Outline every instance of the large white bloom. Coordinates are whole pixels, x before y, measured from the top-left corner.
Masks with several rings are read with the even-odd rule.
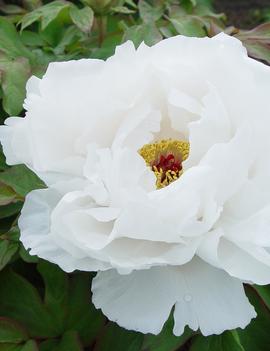
[[[97,60],[84,60],[50,64],[43,79],[31,78],[27,84],[26,118],[10,117],[0,131],[0,136],[8,164],[24,163],[46,182],[48,189],[32,191],[27,197],[19,222],[22,242],[32,253],[57,264],[68,272],[75,270],[99,271],[92,284],[93,302],[110,319],[127,328],[144,332],[159,333],[174,306],[174,334],[180,335],[186,325],[207,335],[238,327],[244,328],[256,314],[244,293],[243,283],[270,284],[270,157],[268,153],[270,145],[270,106],[269,102],[270,68],[247,57],[246,51],[239,41],[223,34],[210,39],[176,37],[165,40],[150,48],[142,44],[136,51],[130,41],[117,48],[115,55],[105,62]]]

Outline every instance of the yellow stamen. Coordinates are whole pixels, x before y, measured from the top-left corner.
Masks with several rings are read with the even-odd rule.
[[[182,167],[182,162],[188,158],[189,154],[189,142],[185,141],[176,140],[168,139],[153,143],[144,145],[138,152],[144,159],[147,165],[151,168],[154,173],[156,177],[156,185],[157,189],[163,188],[179,178],[183,172]],[[169,161],[171,157],[174,161]]]

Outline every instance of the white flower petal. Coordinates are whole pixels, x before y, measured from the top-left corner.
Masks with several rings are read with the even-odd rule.
[[[265,285],[270,283],[270,254],[267,250],[262,247],[245,243],[233,242],[222,238],[219,245],[218,250],[218,254],[219,260],[223,268],[231,275],[239,279],[255,283],[261,285]]]
[[[220,334],[226,330],[231,330],[239,327],[244,328],[249,324],[251,319],[257,316],[254,308],[250,304],[245,294],[241,281],[233,278],[223,271],[206,264],[202,261],[198,259],[183,267],[183,280],[184,290],[176,303],[174,315],[175,321],[174,333],[180,336],[183,332],[186,324],[192,329],[197,331],[198,327],[203,335]]]
[[[237,192],[248,177],[248,173],[255,157],[252,141],[252,136],[253,136],[250,125],[246,124],[238,130],[236,135],[227,143],[220,143],[214,144],[212,148],[206,154],[200,163],[201,166],[207,166],[212,167],[215,185],[217,190],[217,193],[216,197],[219,203],[223,205],[225,201],[229,199],[233,194]]]
[[[30,249],[30,254],[37,255],[42,258],[59,265],[64,270],[68,272],[78,269],[88,271],[92,271],[108,269],[110,265],[94,259],[81,254],[81,257],[75,257],[58,245],[50,231],[51,219],[51,213],[61,197],[61,194],[55,189],[46,189],[33,191],[27,195],[20,219],[19,220],[19,226],[21,233],[20,239],[27,250]],[[76,188],[79,184],[72,183],[69,188]]]
[[[159,111],[155,111],[151,106],[140,106],[140,105],[136,108],[130,109],[129,114],[120,126],[120,127],[116,133],[115,138],[112,145],[112,149],[116,149],[123,147],[127,147],[131,148],[136,151],[142,146],[150,142],[153,138],[153,133],[157,133],[160,129],[161,114]]]
[[[158,334],[161,330],[170,313],[172,307],[176,304],[174,314],[175,322],[174,331],[175,335],[181,335],[186,324],[195,331],[199,328],[204,335],[221,333],[225,330],[239,327],[244,328],[256,314],[253,307],[249,304],[241,282],[228,276],[224,271],[212,267],[197,258],[184,266],[172,267],[155,267],[148,270],[135,271],[127,275],[120,275],[114,270],[98,273],[92,282],[93,302],[97,308],[101,308],[104,314],[111,320],[126,328],[146,333]]]
[[[23,118],[15,117],[11,117],[5,120],[5,126],[0,126],[0,138],[3,149],[6,159],[7,164],[12,165],[22,163],[28,164],[31,163],[32,151],[31,152],[30,142],[27,129],[29,127]],[[18,152],[14,152],[15,149]]]
[[[190,153],[188,158],[184,164],[184,167],[190,167],[197,164],[210,148],[217,143],[228,142],[231,136],[231,127],[227,112],[215,88],[209,84],[209,91],[206,96],[202,99],[203,105],[201,109],[201,117],[200,119],[189,124],[189,131]]]
[[[179,90],[174,89],[169,93],[168,100],[168,111],[171,121],[173,128],[180,132],[184,134],[187,139],[188,136],[188,125],[194,120],[196,120],[202,111],[202,107],[199,101]]]

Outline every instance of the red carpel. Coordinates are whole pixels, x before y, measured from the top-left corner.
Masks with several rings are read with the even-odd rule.
[[[169,171],[175,172],[178,176],[179,173],[182,169],[182,160],[178,158],[177,160],[174,155],[170,153],[171,154],[169,154],[165,156],[164,155],[160,155],[159,160],[155,162],[152,166],[152,170],[156,170],[155,169],[160,172],[162,171],[164,178],[166,177],[166,172]]]

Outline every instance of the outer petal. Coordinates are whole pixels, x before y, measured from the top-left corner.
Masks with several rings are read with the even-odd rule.
[[[94,271],[108,269],[109,265],[86,256],[81,253],[80,256],[73,256],[58,245],[50,231],[51,219],[51,212],[58,202],[62,195],[59,189],[49,189],[35,190],[28,194],[19,220],[19,226],[21,233],[21,240],[26,249],[30,249],[30,254],[37,255],[42,258],[59,265],[65,271],[70,272],[76,269],[88,271]],[[72,187],[75,188],[79,186],[73,182]]]
[[[82,253],[99,260],[110,263],[110,266],[116,268],[120,271],[129,272],[134,269],[145,269],[153,265],[176,264],[182,264],[191,261],[200,240],[193,240],[189,242],[173,243],[168,243],[161,241],[134,239],[125,237],[115,238],[111,233],[114,225],[113,221],[119,214],[119,209],[110,207],[93,207],[89,194],[78,191],[67,193],[61,200],[60,200],[51,215],[51,234],[58,245],[75,257],[81,257]]]
[[[228,274],[209,265],[196,258],[191,262],[183,266],[154,267],[148,270],[136,271],[128,275],[120,275],[114,270],[99,273],[92,282],[93,302],[97,308],[101,308],[104,314],[111,320],[126,328],[148,333],[158,334],[161,330],[170,313],[171,309],[175,304],[174,316],[175,320],[174,334],[181,335],[186,324],[195,331],[199,328],[204,335],[221,333],[225,330],[239,327],[244,328],[256,314],[253,307],[249,303],[244,291],[241,281],[231,278]]]
[[[219,260],[223,268],[231,275],[240,279],[252,282],[256,284],[265,285],[270,283],[270,254],[265,248],[252,244],[246,243],[232,242],[225,239],[221,239],[220,244],[218,248],[218,252]]]

